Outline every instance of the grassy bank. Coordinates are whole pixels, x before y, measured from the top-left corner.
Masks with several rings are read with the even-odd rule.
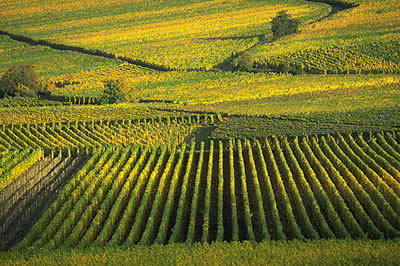
[[[121,265],[125,264],[140,265],[225,265],[229,264],[248,265],[282,264],[293,265],[350,265],[354,264],[361,265],[395,265],[400,263],[400,239],[389,241],[351,240],[331,240],[303,242],[299,241],[278,241],[257,243],[245,242],[202,244],[189,245],[185,244],[173,244],[165,246],[156,245],[150,246],[134,246],[127,249],[116,248],[102,249],[91,249],[83,250],[75,249],[51,251],[47,250],[28,250],[24,252],[10,252],[0,253],[0,264],[8,265],[12,264],[19,265],[90,265],[104,264]]]

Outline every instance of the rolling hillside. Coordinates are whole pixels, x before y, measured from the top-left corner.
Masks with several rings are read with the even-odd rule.
[[[114,1],[71,0],[27,1],[8,0],[0,3],[0,77],[15,65],[33,65],[38,85],[44,90],[36,97],[5,97],[0,100],[0,263],[44,264],[65,263],[75,264],[128,262],[143,264],[212,264],[253,262],[259,264],[399,264],[400,213],[400,2],[393,0],[372,1],[360,0],[231,0],[132,0]],[[299,23],[298,31],[279,37],[273,34],[271,20],[283,11]],[[111,89],[109,81],[115,81],[125,103],[106,104],[105,88]],[[15,85],[18,90],[29,89],[23,80],[7,80],[5,75],[0,81],[0,91]]]

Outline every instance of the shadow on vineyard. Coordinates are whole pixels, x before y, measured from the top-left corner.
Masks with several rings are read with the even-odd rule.
[[[0,221],[1,227],[1,234],[0,250],[7,250],[23,239],[33,226],[57,197],[59,191],[69,182],[71,178],[86,162],[87,157],[65,157],[59,156],[54,158],[50,157],[45,157],[38,161],[10,184],[0,193],[1,211]]]
[[[193,141],[197,142],[196,143],[196,150],[200,150],[200,143],[203,142],[206,144],[206,147],[209,147],[209,143],[212,135],[212,133],[217,127],[217,125],[199,125],[201,126],[196,126],[190,134],[185,138],[185,142],[188,144]]]

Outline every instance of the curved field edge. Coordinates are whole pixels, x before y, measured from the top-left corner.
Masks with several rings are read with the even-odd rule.
[[[59,264],[80,265],[91,265],[96,264],[119,265],[125,264],[138,265],[222,265],[234,264],[245,265],[250,263],[254,265],[275,264],[298,265],[335,265],[339,264],[386,265],[393,265],[399,263],[400,259],[400,239],[386,241],[352,240],[321,240],[304,242],[300,241],[272,241],[257,243],[247,242],[241,242],[224,243],[218,242],[210,244],[177,244],[146,246],[135,246],[127,248],[102,248],[81,250],[77,249],[71,249],[51,251],[47,250],[30,250],[22,252],[8,252],[0,253],[0,265],[30,265],[34,264],[49,265]]]

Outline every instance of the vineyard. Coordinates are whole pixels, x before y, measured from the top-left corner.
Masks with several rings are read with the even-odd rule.
[[[237,72],[151,72],[133,68],[139,71],[128,70],[124,73],[116,68],[110,68],[105,70],[103,74],[98,71],[74,75],[54,77],[53,83],[68,81],[75,84],[53,89],[54,95],[58,95],[73,99],[75,96],[98,97],[103,92],[103,80],[123,78],[130,85],[131,91],[127,93],[138,100],[151,101],[162,101],[192,105],[199,104],[206,106],[216,103],[260,99],[264,99],[275,96],[294,95],[324,91],[343,90],[350,92],[365,87],[393,85],[398,86],[400,82],[399,75],[393,74],[378,75],[374,74],[334,75],[326,75],[322,84],[320,75],[293,75],[285,73],[259,73]],[[117,68],[130,68],[122,65]]]
[[[15,178],[19,176],[23,173],[38,160],[42,157],[42,150],[38,148],[34,150],[30,149],[27,149],[19,151],[15,150],[10,151],[6,150],[3,150],[0,157],[0,191],[9,185],[13,180]]]
[[[10,39],[8,36],[0,35],[0,55],[2,59],[0,66],[0,73],[4,73],[9,68],[16,63],[30,64],[34,66],[39,76],[48,78],[49,77],[68,74],[96,69],[100,69],[114,66],[120,63],[119,61],[100,57],[85,55],[70,51],[57,51],[48,47],[40,45],[32,46],[28,44]]]
[[[0,129],[0,151],[4,151],[18,149],[22,150],[28,148],[43,149],[46,154],[61,152],[70,154],[82,153],[89,149],[92,150],[99,146],[115,145],[113,146],[132,144],[152,146],[166,144],[170,147],[175,143],[181,144],[184,140],[197,125],[210,123],[214,122],[214,115],[196,115],[198,116],[176,117],[170,117],[154,119],[140,119],[136,120],[126,119],[119,120],[79,121],[60,123],[21,124],[2,125],[2,129]]]
[[[363,72],[368,73],[373,72],[386,73],[399,68],[390,61],[398,64],[398,44],[399,36],[398,31],[399,1],[372,2],[363,0],[324,1],[350,4],[356,6],[328,17],[316,23],[307,24],[296,34],[284,37],[278,42],[261,44],[251,49],[257,61],[267,63],[269,58],[282,62],[289,61],[293,64],[298,61],[317,73],[324,73],[324,71],[335,73],[356,73]],[[314,60],[315,56],[322,56],[321,61]],[[319,69],[325,65],[328,69]],[[381,25],[391,25],[386,27]],[[338,58],[343,60],[338,62]]]
[[[0,243],[1,250],[5,250],[14,245],[25,235],[38,219],[41,215],[57,197],[58,193],[62,188],[70,179],[73,174],[85,164],[88,156],[61,156],[53,157],[51,156],[43,157],[40,149],[39,152],[31,153],[37,157],[26,156],[23,162],[29,162],[30,167],[26,167],[22,174],[13,176],[18,178],[11,181],[5,189],[0,190],[0,202],[2,207],[0,210],[0,232],[2,236]],[[24,150],[23,154],[30,150]]]
[[[273,57],[266,57],[257,62],[257,67],[264,68],[271,68],[283,72],[289,72],[293,71],[297,73],[330,74],[350,74],[373,73],[377,74],[390,73],[400,73],[400,66],[398,63],[399,59],[396,51],[399,51],[400,42],[372,43],[368,45],[343,47],[331,47],[312,50],[303,50]],[[370,56],[372,48],[374,48],[376,57]],[[387,55],[385,59],[382,58],[382,54]],[[379,49],[379,55],[377,52]]]
[[[82,47],[92,50],[99,50],[114,54],[118,57],[125,57],[173,70],[184,70],[193,69],[209,70],[223,61],[234,53],[242,52],[258,42],[258,37],[271,33],[269,21],[277,12],[288,9],[292,14],[304,21],[316,20],[329,12],[328,6],[310,2],[292,0],[283,2],[274,0],[270,0],[266,2],[252,1],[241,1],[227,2],[218,0],[214,1],[169,1],[150,4],[145,1],[127,1],[120,3],[113,1],[106,1],[98,4],[88,0],[81,0],[74,3],[45,2],[49,7],[44,8],[40,1],[33,3],[26,3],[22,9],[18,11],[19,1],[11,1],[3,7],[0,13],[2,17],[2,30],[9,31],[16,34],[22,34],[31,38],[49,41],[58,44]]]
[[[261,62],[267,62],[271,55],[283,56],[293,64],[300,60],[310,72],[324,73],[322,66],[327,65],[327,73],[343,73],[398,72],[398,66],[384,60],[385,56],[376,52],[376,43],[385,40],[398,40],[398,20],[398,4],[395,0],[371,3],[362,0],[352,1],[333,1],[351,9],[345,10],[338,15],[328,16],[333,7],[321,2],[292,0],[288,1],[237,1],[230,3],[222,1],[169,1],[149,6],[147,2],[128,1],[123,3],[108,1],[101,4],[95,4],[90,1],[80,0],[73,6],[67,3],[54,2],[51,8],[42,8],[39,1],[32,3],[25,3],[21,10],[16,9],[17,1],[11,1],[1,12],[3,19],[1,29],[16,34],[22,34],[34,40],[41,40],[61,45],[68,45],[111,54],[116,58],[129,58],[152,66],[170,70],[210,70],[218,66],[231,56],[250,49]],[[270,20],[277,12],[285,10],[302,22],[301,32],[272,44],[264,39],[271,34]],[[64,56],[58,53],[60,60],[71,60],[65,66],[75,65],[83,71],[95,67],[85,66],[87,60],[72,53]],[[42,47],[33,52],[27,51],[28,58],[35,60],[43,60],[52,50]],[[308,50],[311,46],[312,53],[328,58],[327,62],[316,62],[305,60],[312,56]],[[351,46],[357,46],[362,41],[365,53],[360,54]],[[117,60],[98,59],[102,65],[115,64]],[[386,31],[382,24],[391,26],[392,30]],[[76,72],[71,68],[64,73]],[[350,61],[344,64],[337,59]]]
[[[286,136],[293,137],[297,136],[320,135],[327,135],[333,132],[345,134],[350,133],[376,132],[389,131],[396,131],[400,130],[400,126],[399,122],[400,116],[400,110],[396,108],[383,108],[379,109],[372,109],[368,110],[368,114],[365,114],[366,109],[354,111],[342,112],[315,113],[306,116],[302,114],[295,115],[295,114],[275,116],[261,115],[255,116],[234,114],[225,116],[222,122],[220,122],[211,134],[210,138],[221,140],[226,140],[239,138],[258,139],[273,135]]]
[[[133,104],[126,104],[125,103],[118,105],[84,105],[80,106],[75,105],[65,106],[45,106],[44,108],[38,107],[28,107],[0,108],[0,127],[5,127],[8,125],[28,124],[27,122],[32,125],[39,124],[63,123],[86,122],[105,120],[113,121],[114,120],[132,120],[147,119],[152,120],[159,119],[163,119],[167,117],[179,117],[193,115],[193,113],[171,110],[173,111],[165,111],[154,108],[150,108]]]
[[[132,145],[96,149],[80,167],[75,169],[69,183],[61,189],[56,199],[43,214],[30,231],[13,249],[17,250],[32,247],[58,248],[65,247],[111,246],[158,243],[232,241],[254,240],[353,238],[388,239],[400,237],[400,142],[397,134],[389,133],[372,135],[344,135],[295,138],[291,139],[270,137],[258,141],[236,140],[202,143],[199,151],[195,147],[195,142],[167,149],[167,145],[153,147]],[[62,161],[74,161],[72,157],[56,157],[54,164],[58,164]]]
[[[191,265],[303,265],[398,265],[400,260],[400,1],[392,0],[165,0],[161,1],[115,0],[34,0],[30,1],[8,0],[0,3],[0,264],[40,265],[44,264]]]

